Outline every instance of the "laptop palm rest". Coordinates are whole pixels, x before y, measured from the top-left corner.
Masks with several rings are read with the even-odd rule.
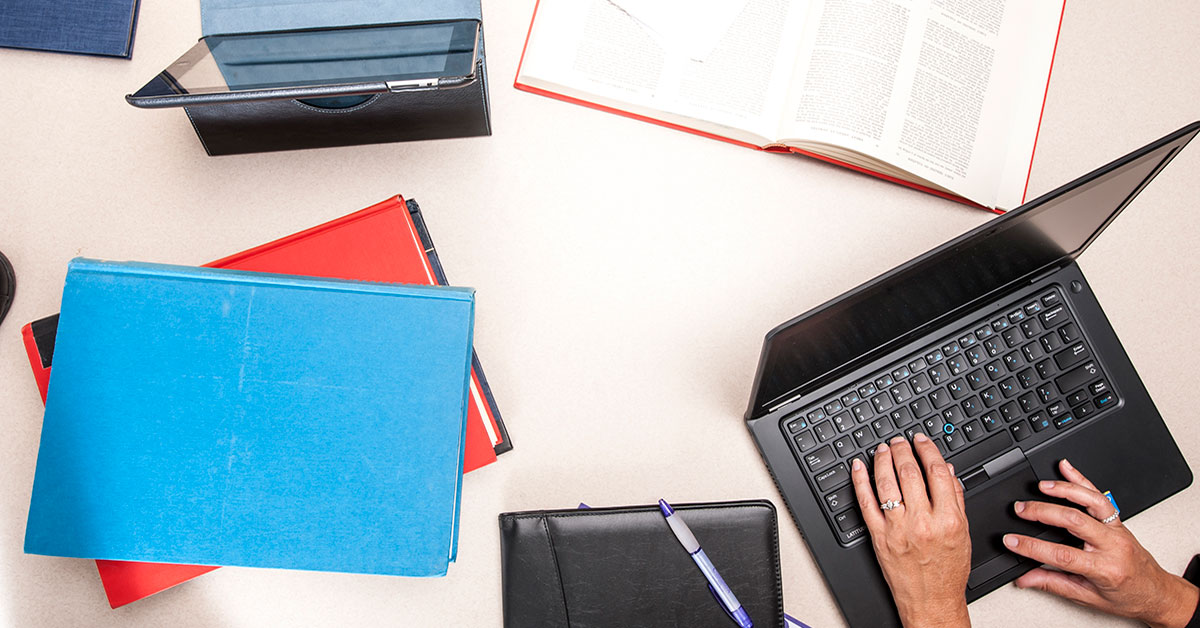
[[[965,501],[972,545],[971,572],[968,581],[968,589],[976,588],[1020,563],[1021,559],[1003,546],[1002,539],[1004,534],[1013,533],[1037,536],[1046,531],[1046,527],[1017,517],[1013,509],[1014,501],[1046,499],[1037,489],[1038,477],[1020,449],[1013,449],[986,464],[980,469],[961,477],[966,490]]]

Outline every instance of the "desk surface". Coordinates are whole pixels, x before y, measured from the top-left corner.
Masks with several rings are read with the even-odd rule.
[[[991,218],[990,214],[804,158],[760,153],[516,91],[511,87],[533,0],[484,0],[494,137],[218,158],[206,157],[181,111],[137,111],[121,99],[171,62],[199,36],[199,11],[195,0],[142,3],[133,61],[1,50],[0,247],[17,268],[17,300],[0,330],[0,395],[6,410],[0,449],[0,624],[15,626],[501,626],[497,513],[522,509],[675,501],[766,498],[785,508],[741,421],[764,333],[778,323]],[[397,193],[420,201],[452,282],[478,288],[476,342],[517,449],[465,479],[459,560],[446,578],[432,580],[227,568],[117,611],[108,610],[93,563],[21,554],[43,410],[18,336],[21,324],[57,311],[67,261],[76,255],[197,265],[353,211]],[[1199,117],[1200,5],[1189,0],[1157,1],[1151,9],[1118,0],[1068,1],[1030,186],[1031,198]],[[1179,357],[1200,352],[1194,322],[1200,299],[1189,284],[1200,271],[1200,224],[1191,217],[1200,188],[1200,146],[1182,154],[1079,261],[1192,467],[1200,467],[1200,432],[1195,429],[1194,361]],[[1128,524],[1166,568],[1179,573],[1200,546],[1200,493],[1194,487],[1137,517]],[[1130,625],[1009,585],[971,606],[975,626]],[[786,609],[817,628],[843,625],[839,612],[796,528],[784,513],[780,525]]]

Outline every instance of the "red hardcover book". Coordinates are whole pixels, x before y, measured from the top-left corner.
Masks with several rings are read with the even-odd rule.
[[[210,263],[209,267],[346,279],[429,285],[446,284],[445,279],[416,204],[394,197],[375,205],[321,225]],[[97,567],[110,604],[114,608],[139,600],[218,568],[206,566],[97,560]],[[512,448],[477,358],[473,364],[464,453],[464,473],[496,461],[496,455]],[[34,375],[44,402],[47,393],[57,315],[23,326],[22,335]]]

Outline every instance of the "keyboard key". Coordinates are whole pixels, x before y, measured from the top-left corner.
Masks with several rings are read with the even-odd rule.
[[[850,407],[860,402],[861,398],[858,394],[856,390],[852,390],[840,397],[844,407]]]
[[[1052,419],[1068,411],[1068,407],[1063,401],[1057,401],[1046,406],[1046,411]]]
[[[991,324],[992,329],[998,333],[1009,328],[1010,324],[1008,320],[1002,317],[993,321]]]
[[[874,381],[878,389],[882,390],[890,387],[895,384],[895,381],[890,374],[885,373]]]
[[[1059,329],[1059,334],[1064,342],[1065,343],[1071,343],[1080,339],[1081,335],[1078,326],[1073,322],[1069,322]]]
[[[869,444],[874,441],[874,437],[869,428],[864,426],[857,429],[852,432],[852,435],[858,447],[865,447]]]
[[[944,355],[940,349],[935,349],[924,356],[926,360],[930,365],[940,363],[944,359]]]
[[[1002,364],[998,359],[985,365],[984,369],[990,380],[994,381],[999,379],[1005,375],[1006,371]]]
[[[1002,422],[998,418],[995,412],[989,412],[980,417],[980,420],[986,431],[991,432],[997,430],[1002,426]]]
[[[808,418],[811,422],[815,423],[822,420],[826,418],[826,415],[823,408],[818,408],[806,414]]]
[[[1054,355],[1054,359],[1059,369],[1065,370],[1070,368],[1089,358],[1090,354],[1086,346],[1082,343],[1077,343],[1064,350]]]
[[[1058,416],[1060,417],[1053,419],[1056,428],[1061,429],[1074,425],[1076,421],[1073,415],[1069,413]]]
[[[1081,404],[1088,399],[1088,390],[1081,390],[1072,394],[1067,397],[1067,403],[1072,406],[1076,406]]]
[[[1000,407],[1000,412],[1001,416],[1005,421],[1006,423],[1010,423],[1018,418],[1020,418],[1021,414],[1018,404],[1015,402],[1008,402]]]
[[[819,442],[825,442],[835,437],[837,434],[836,430],[832,422],[827,421],[816,425],[813,429]]]
[[[908,366],[914,373],[925,369],[928,365],[923,358],[917,357],[911,362],[909,362]]]
[[[938,365],[929,369],[928,373],[930,378],[934,385],[942,384],[949,377],[947,368],[943,365]]]
[[[1005,346],[1001,340],[997,339],[989,339],[984,341],[983,345],[986,352],[990,357],[994,357],[1000,354],[1004,350]]]
[[[901,407],[890,411],[889,416],[894,424],[898,428],[902,428],[915,421],[911,413],[907,407]]]
[[[805,417],[798,417],[786,423],[789,432],[794,433],[809,426],[809,424]]]
[[[1029,422],[1035,432],[1040,432],[1050,427],[1051,421],[1044,413],[1038,412],[1031,415],[1029,419]]]
[[[1112,393],[1106,393],[1095,398],[1094,402],[1097,407],[1101,409],[1116,405],[1117,397]]]
[[[860,423],[864,422],[875,415],[869,403],[865,402],[851,408],[856,421]]]
[[[881,413],[889,409],[893,406],[893,402],[888,394],[881,394],[872,398],[871,402],[876,412]]]
[[[850,454],[857,448],[851,436],[844,436],[833,442],[835,452],[838,457],[844,457]]]
[[[834,463],[837,459],[830,445],[826,445],[805,455],[804,458],[806,464],[812,472],[819,472]]]
[[[1046,311],[1042,312],[1039,316],[1040,321],[1046,329],[1050,329],[1066,321],[1067,319],[1067,310],[1063,305],[1048,307]]]
[[[892,372],[892,376],[898,381],[905,380],[912,376],[912,371],[906,366],[902,365]]]
[[[872,422],[871,426],[875,432],[877,438],[884,439],[896,430],[888,417],[881,417]]]
[[[974,345],[978,342],[973,334],[968,334],[958,339],[958,342],[962,348],[966,349],[966,348]]]
[[[999,389],[1006,399],[1017,394],[1019,390],[1015,379],[1011,377],[1005,379],[998,384]]]
[[[1005,355],[1003,358],[1004,363],[1010,372],[1016,372],[1023,364],[1020,355],[1016,350]]]
[[[814,448],[818,444],[810,431],[806,430],[794,436],[794,439],[801,452],[805,452]]]
[[[1063,394],[1067,394],[1082,386],[1095,377],[1099,372],[1098,367],[1094,361],[1089,361],[1084,364],[1075,368],[1054,380],[1059,389]]]
[[[1082,420],[1089,416],[1095,412],[1095,408],[1090,401],[1088,401],[1081,405],[1073,408],[1073,412],[1077,418],[1077,419]]]
[[[1023,310],[1024,309],[1027,315],[1032,316],[1036,315],[1042,311],[1042,306],[1039,302],[1035,301],[1024,306]]]
[[[1010,431],[1016,441],[1020,442],[1032,436],[1029,426],[1023,423],[1017,423],[1010,426]]]
[[[926,398],[920,398],[909,404],[909,406],[912,410],[915,417],[919,419],[923,418],[934,412],[934,409],[930,403]]]
[[[942,350],[944,354],[948,357],[952,356],[960,352],[961,348],[957,342],[953,341],[943,347]]]
[[[942,416],[945,423],[957,425],[965,420],[965,415],[962,409],[958,406],[951,406],[942,411]]]
[[[832,417],[832,422],[839,432],[843,432],[847,431],[853,427],[855,423],[849,412],[842,412]]]
[[[1038,335],[1042,330],[1036,319],[1029,319],[1020,323],[1019,327],[1023,335],[1027,339],[1031,339]]]
[[[1006,315],[1009,321],[1015,324],[1025,320],[1026,319],[1026,315],[1022,309],[1018,309]]]
[[[990,326],[985,325],[974,332],[975,336],[981,341],[993,335],[994,333]]]
[[[935,409],[941,409],[952,403],[949,393],[944,389],[938,389],[933,391],[929,394],[928,399]]]
[[[961,356],[954,356],[947,359],[946,364],[952,375],[958,375],[963,373],[968,367],[966,359]]]
[[[977,396],[972,396],[962,401],[961,405],[963,409],[968,417],[973,417],[977,416],[983,412],[985,408]]]
[[[1039,342],[1032,342],[1022,346],[1022,353],[1027,362],[1032,364],[1045,355]]]
[[[836,491],[825,496],[824,498],[829,510],[834,513],[839,512],[855,504],[855,497],[853,489],[849,487],[845,489]]]
[[[943,439],[950,451],[958,451],[967,446],[967,440],[963,433],[957,430],[952,433],[944,436]]]
[[[1029,392],[1018,398],[1018,402],[1024,412],[1029,413],[1033,412],[1039,405],[1035,393]]]
[[[1057,305],[1061,302],[1061,298],[1057,292],[1051,292],[1041,297],[1041,303],[1047,308],[1053,307]]]
[[[1057,370],[1053,365],[1052,360],[1046,359],[1039,362],[1034,366],[1039,376],[1044,379],[1049,379]]]
[[[941,433],[944,424],[940,416],[935,414],[923,420],[921,424],[927,434],[931,436]]]
[[[897,404],[903,404],[913,397],[913,392],[907,383],[901,382],[891,388],[890,391],[892,397]]]
[[[1015,347],[1021,343],[1024,339],[1022,331],[1014,327],[1015,328],[1006,329],[1001,335],[1005,343],[1009,347]]]
[[[988,381],[982,370],[974,370],[965,377],[972,390],[977,390],[985,386]]]
[[[993,407],[999,403],[1002,400],[996,388],[990,387],[980,393],[981,398],[987,407]]]
[[[913,392],[918,395],[924,394],[926,392],[932,387],[932,383],[927,375],[923,373],[920,373],[911,380],[911,384]]]
[[[824,405],[824,409],[829,416],[833,416],[834,414],[843,410],[843,406],[839,400],[835,399]]]
[[[986,351],[980,347],[971,347],[964,353],[972,366],[976,366],[987,358]]]
[[[923,426],[919,422],[909,427],[904,430],[904,434],[905,438],[911,442],[917,433],[925,433]]]
[[[961,429],[962,433],[967,437],[968,441],[973,442],[983,437],[984,431],[980,422],[978,421],[970,421],[962,426]]]
[[[1046,353],[1053,353],[1063,346],[1061,339],[1056,333],[1050,333],[1040,337],[1040,342],[1043,349]]]
[[[1017,378],[1018,382],[1023,389],[1030,388],[1039,381],[1033,368],[1027,368],[1017,373]]]
[[[840,463],[835,466],[827,470],[814,475],[814,480],[821,492],[826,492],[846,484],[850,482],[851,478],[846,463]]]
[[[953,399],[958,400],[971,393],[970,392],[964,379],[958,379],[948,384],[947,387]]]
[[[1092,395],[1100,395],[1104,393],[1109,392],[1109,388],[1107,384],[1104,380],[1099,380],[1089,385],[1089,389]]]
[[[849,532],[856,529],[861,529],[865,530],[864,524],[860,514],[855,508],[841,513],[835,516],[835,521],[842,532]]]
[[[861,398],[867,398],[878,392],[878,391],[873,382],[868,382],[858,388],[858,392]]]

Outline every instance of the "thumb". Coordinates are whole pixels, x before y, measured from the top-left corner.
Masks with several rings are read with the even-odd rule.
[[[1108,606],[1108,602],[1099,593],[1092,583],[1085,578],[1074,574],[1069,574],[1044,568],[1036,568],[1019,577],[1014,583],[1018,588],[1027,589],[1036,589],[1062,597],[1081,605],[1102,610]]]

